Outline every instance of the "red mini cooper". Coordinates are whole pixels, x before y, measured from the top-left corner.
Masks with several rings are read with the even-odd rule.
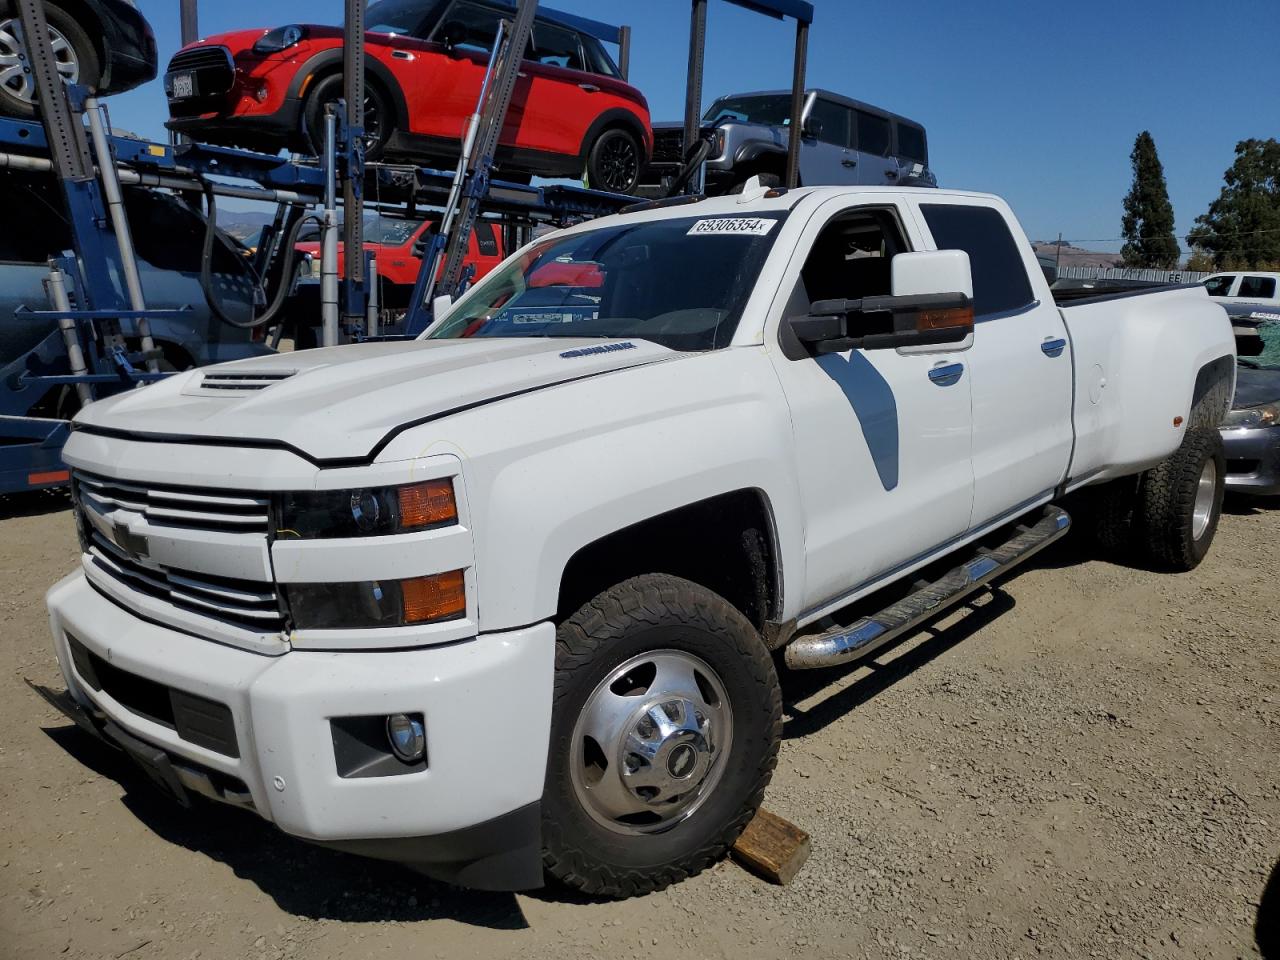
[[[623,78],[600,39],[615,40],[618,31],[602,23],[540,8],[496,156],[502,177],[585,177],[591,187],[623,193],[633,190],[652,150],[652,132],[646,99]],[[273,29],[240,31],[209,37],[183,48],[171,60],[164,80],[171,118],[166,126],[200,141],[262,149],[317,153],[322,142],[325,105],[342,97],[342,30],[337,27],[293,24]],[[455,163],[468,119],[474,109],[500,18],[512,16],[513,6],[503,0],[379,0],[368,7],[365,125],[369,158],[401,158],[435,165]]]

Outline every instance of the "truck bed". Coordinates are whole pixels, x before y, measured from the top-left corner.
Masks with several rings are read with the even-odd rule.
[[[1066,308],[1086,304],[1091,304],[1199,286],[1199,284],[1162,284],[1139,287],[1120,287],[1108,289],[1090,288],[1062,289],[1051,289],[1054,300],[1059,307]]]

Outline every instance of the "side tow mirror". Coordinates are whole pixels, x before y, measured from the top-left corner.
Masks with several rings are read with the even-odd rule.
[[[802,136],[811,139],[816,139],[820,138],[823,132],[823,121],[819,118],[810,116],[802,121],[801,132]]]
[[[813,303],[807,316],[789,318],[787,322],[796,340],[811,354],[824,354],[856,349],[869,350],[928,346],[964,342],[974,331],[973,301],[963,292],[913,295],[870,297],[859,300],[827,300]],[[861,329],[875,332],[858,333]]]

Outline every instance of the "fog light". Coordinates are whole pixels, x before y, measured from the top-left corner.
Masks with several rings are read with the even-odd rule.
[[[265,102],[268,96],[268,90],[266,86],[261,86],[256,89],[255,93],[256,99],[260,102]]]
[[[389,716],[386,721],[386,731],[392,750],[399,759],[407,763],[415,763],[423,759],[425,752],[425,734],[422,714],[405,715],[397,714]]]

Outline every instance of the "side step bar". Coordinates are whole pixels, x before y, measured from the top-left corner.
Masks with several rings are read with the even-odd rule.
[[[1064,535],[1070,527],[1070,516],[1058,506],[1046,506],[1040,520],[1031,526],[1020,525],[1012,538],[997,548],[980,551],[978,555],[950,571],[935,582],[926,585],[874,615],[861,619],[849,627],[840,627],[822,634],[796,637],[785,649],[784,656],[787,667],[797,670],[822,668],[842,665],[861,658],[912,629],[1024,561]]]

